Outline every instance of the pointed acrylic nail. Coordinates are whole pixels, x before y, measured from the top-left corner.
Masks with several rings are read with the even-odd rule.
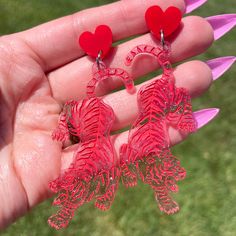
[[[206,19],[211,25],[214,31],[214,39],[217,40],[223,36],[229,31],[236,26],[236,14],[226,14],[222,15],[219,15],[206,18]]]
[[[221,109],[215,108],[207,108],[209,109],[205,109],[194,112],[194,116],[197,123],[197,128],[199,129],[206,125],[207,124],[217,116],[220,110]]]
[[[210,60],[205,63],[211,68],[213,77],[213,80],[217,80],[220,77],[235,63],[236,59],[236,57],[234,56],[229,56],[225,57],[221,57]]]
[[[185,0],[186,6],[186,8],[185,13],[187,14],[193,11],[201,6],[208,1],[206,0]]]

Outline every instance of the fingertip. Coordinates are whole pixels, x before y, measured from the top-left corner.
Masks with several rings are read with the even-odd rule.
[[[183,28],[181,32],[177,38],[175,40],[175,44],[180,46],[176,49],[176,54],[180,55],[179,56],[179,60],[182,60],[187,57],[191,57],[200,54],[204,52],[211,46],[214,41],[214,36],[212,28],[208,22],[203,18],[198,16],[188,16],[183,19]],[[186,51],[182,50],[186,48]]]
[[[191,92],[191,97],[196,97],[202,94],[208,90],[211,85],[212,81],[212,73],[209,67],[204,62],[197,60],[193,60],[195,61],[191,61],[187,62],[181,66],[177,67],[175,71],[176,81],[176,86],[179,87],[184,87],[189,90],[190,94]]]
[[[194,76],[195,74],[194,78],[197,85],[198,83],[198,89],[195,89],[195,92],[193,92],[192,97],[196,97],[206,92],[210,87],[213,81],[212,71],[206,63],[198,60],[194,61],[192,61],[194,64]]]

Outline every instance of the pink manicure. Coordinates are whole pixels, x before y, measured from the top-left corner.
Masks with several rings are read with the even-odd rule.
[[[236,57],[234,56],[228,56],[226,57],[221,57],[207,61],[206,64],[211,68],[213,77],[213,80],[217,80],[220,77],[233,65],[236,60]]]
[[[235,27],[236,23],[236,14],[226,14],[222,15],[213,16],[206,18],[209,23],[210,23],[214,31],[214,39],[217,40],[223,36],[229,31],[233,28]]]
[[[206,0],[185,0],[186,6],[185,14],[186,12],[186,14],[190,13],[201,6],[208,1]]]
[[[205,109],[194,112],[194,117],[197,123],[197,128],[199,129],[206,125],[207,124],[217,116],[220,110],[221,109],[215,108],[207,108],[209,109]]]

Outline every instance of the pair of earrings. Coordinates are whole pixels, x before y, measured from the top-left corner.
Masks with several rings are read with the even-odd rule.
[[[138,177],[153,189],[160,210],[168,214],[176,213],[179,208],[177,203],[173,201],[169,193],[179,190],[176,182],[185,178],[185,170],[180,166],[180,162],[171,154],[168,130],[170,125],[182,132],[193,132],[196,128],[196,123],[193,116],[190,96],[186,88],[175,88],[175,80],[170,61],[170,46],[164,39],[176,31],[180,24],[182,16],[180,10],[174,7],[169,7],[164,13],[159,6],[153,6],[147,10],[145,16],[148,27],[160,43],[157,47],[142,45],[135,47],[126,58],[126,64],[130,65],[139,54],[150,54],[156,58],[163,71],[162,77],[142,87],[138,93],[139,115],[129,131],[128,144],[123,144],[120,150],[120,159],[116,155],[110,137],[110,131],[115,119],[115,115],[111,107],[104,103],[102,99],[96,96],[95,90],[98,83],[109,78],[118,78],[122,80],[128,92],[134,92],[134,85],[133,81],[125,70],[118,68],[108,68],[102,61],[108,54],[112,46],[112,33],[109,27],[104,25],[98,26],[94,34],[86,32],[81,35],[79,41],[81,48],[90,56],[96,60],[93,66],[93,77],[87,85],[87,97],[81,101],[70,101],[65,104],[59,119],[59,124],[52,136],[54,140],[63,142],[70,139],[78,140],[80,144],[68,169],[55,180],[50,183],[50,189],[54,192],[59,194],[52,204],[62,207],[57,213],[49,218],[49,224],[56,229],[66,227],[73,216],[76,209],[95,198],[95,206],[103,211],[109,209],[114,199],[118,186],[120,178],[125,186],[129,187],[136,186]]]

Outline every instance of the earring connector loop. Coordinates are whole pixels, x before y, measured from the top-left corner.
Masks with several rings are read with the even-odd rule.
[[[165,44],[164,31],[161,29],[160,33],[161,37],[161,44],[163,48],[165,48]]]
[[[102,54],[102,50],[100,50],[97,57],[96,58],[96,63],[99,70],[101,69],[101,65],[102,59],[101,58]]]

